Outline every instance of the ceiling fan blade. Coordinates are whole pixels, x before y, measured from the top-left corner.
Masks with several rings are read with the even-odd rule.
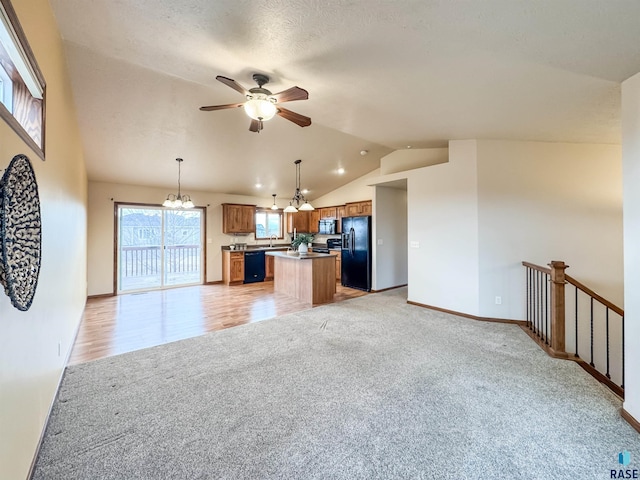
[[[295,86],[288,89],[278,93],[272,95],[272,97],[276,99],[280,103],[299,100],[304,100],[308,99],[308,92],[305,90],[296,86]]]
[[[240,107],[244,105],[244,103],[237,103],[235,104],[218,105],[214,106],[204,106],[200,107],[201,112],[202,111],[212,111],[226,109]]]
[[[245,96],[249,93],[248,90],[243,87],[238,83],[235,80],[222,76],[219,75],[215,77],[219,81],[232,88],[240,93]]]
[[[252,132],[258,132],[258,134],[261,129],[261,122],[257,120],[253,119],[252,118],[251,123],[249,129]]]
[[[305,116],[291,111],[278,106],[277,114],[282,117],[302,127],[305,127],[311,125],[311,119]]]

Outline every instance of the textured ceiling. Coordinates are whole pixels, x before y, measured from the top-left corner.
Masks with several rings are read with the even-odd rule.
[[[90,179],[168,187],[175,183],[177,155],[183,157],[183,185],[187,188],[253,195],[291,197],[295,175],[293,160],[302,158],[302,181],[313,199],[377,167],[381,156],[401,147],[444,146],[449,139],[482,138],[577,142],[620,143],[620,82],[640,70],[640,2],[633,0],[439,0],[266,1],[220,0],[50,0],[65,43]],[[240,94],[215,80],[216,75],[228,76],[251,89],[253,72],[267,73],[272,79],[267,88],[274,92],[296,85],[309,90],[309,100],[289,103],[285,107],[311,117],[314,124],[304,129],[276,116],[259,135],[248,131],[249,120],[240,109],[201,113],[198,106],[242,102]],[[339,166],[347,169],[343,177],[334,173]],[[266,185],[261,192],[254,188],[256,181]]]

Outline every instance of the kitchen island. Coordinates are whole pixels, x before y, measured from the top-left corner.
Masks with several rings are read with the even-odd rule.
[[[294,297],[303,302],[315,305],[331,302],[336,292],[336,256],[329,254],[311,252],[307,254],[297,254],[293,256],[281,251],[270,251],[265,254],[274,257],[274,291]]]

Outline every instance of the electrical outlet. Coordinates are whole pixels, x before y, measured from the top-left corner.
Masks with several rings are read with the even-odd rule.
[[[502,300],[500,296],[496,296],[495,299],[495,303],[496,305],[500,305],[502,304]]]
[[[377,245],[383,245],[383,239],[378,239],[377,241]]]

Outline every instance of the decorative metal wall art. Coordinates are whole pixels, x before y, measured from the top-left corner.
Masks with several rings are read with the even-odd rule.
[[[41,260],[41,219],[40,204],[35,174],[30,161],[25,155],[19,154],[12,159],[0,182],[0,280],[14,307],[24,312],[29,309],[34,297],[39,275]]]

